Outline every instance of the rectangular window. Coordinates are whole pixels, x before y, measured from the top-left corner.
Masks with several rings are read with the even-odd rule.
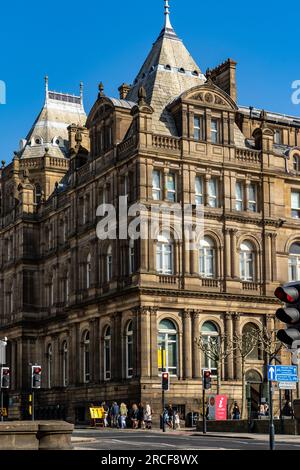
[[[257,185],[253,183],[252,182],[249,186],[248,193],[248,210],[253,212],[257,212]]]
[[[205,140],[205,136],[204,117],[202,116],[195,116],[194,119],[194,139],[198,141]]]
[[[280,145],[282,144],[282,134],[281,130],[277,130],[279,129],[275,130],[274,135],[274,143]]]
[[[167,197],[168,201],[172,202],[176,202],[176,177],[174,173],[169,173],[167,176]]]
[[[244,198],[244,194],[243,181],[242,183],[241,181],[236,183],[236,210],[239,211],[243,211],[243,206],[244,206],[243,202]]]
[[[291,196],[291,203],[292,217],[298,219],[300,218],[300,192],[296,191],[292,191]]]
[[[152,181],[152,196],[154,200],[161,200],[162,191],[161,186],[161,180],[162,180],[161,176],[161,172],[158,170],[153,170]]]
[[[220,119],[212,119],[211,122],[211,142],[215,144],[219,144],[221,141],[221,124]]]
[[[209,185],[208,189],[209,189],[208,199],[208,203],[209,207],[215,208],[218,207],[218,182],[217,178],[211,178],[209,181]]]
[[[203,205],[204,201],[203,194],[203,178],[199,176],[198,175],[195,179],[195,201],[196,205]]]

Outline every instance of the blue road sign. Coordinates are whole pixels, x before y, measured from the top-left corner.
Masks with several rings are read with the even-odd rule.
[[[288,366],[277,366],[269,365],[268,368],[268,379],[269,381],[280,382],[298,382],[298,370],[297,366],[292,366],[294,365]]]
[[[276,366],[269,365],[268,368],[268,380],[271,381],[276,381]]]

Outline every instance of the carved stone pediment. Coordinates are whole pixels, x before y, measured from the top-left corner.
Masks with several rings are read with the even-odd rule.
[[[211,105],[209,106],[217,105],[215,106],[220,106],[231,109],[231,107],[228,102],[217,94],[209,91],[202,91],[204,92],[199,92],[192,94],[187,98],[191,100],[199,101],[204,104]]]

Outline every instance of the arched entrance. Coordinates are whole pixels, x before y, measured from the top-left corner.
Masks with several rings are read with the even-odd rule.
[[[248,370],[246,373],[247,395],[249,407],[249,414],[252,419],[256,419],[258,416],[259,407],[261,402],[262,394],[262,378],[259,372],[255,370]]]

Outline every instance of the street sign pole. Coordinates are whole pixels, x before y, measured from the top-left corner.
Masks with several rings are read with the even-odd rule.
[[[270,415],[269,436],[270,444],[270,450],[275,450],[275,429],[274,425],[273,406],[273,383],[271,380],[269,383],[269,399],[270,403],[269,407]]]
[[[33,388],[32,393],[32,409],[31,407],[32,411],[32,421],[36,420],[35,419],[35,412],[34,405],[35,407],[34,396],[35,392]]]
[[[165,412],[164,414],[165,408],[165,391],[163,385],[162,387],[162,431],[165,432],[166,432],[165,419]],[[162,375],[164,371],[165,373],[164,357],[164,348],[162,345],[161,350],[161,355],[162,371]]]

